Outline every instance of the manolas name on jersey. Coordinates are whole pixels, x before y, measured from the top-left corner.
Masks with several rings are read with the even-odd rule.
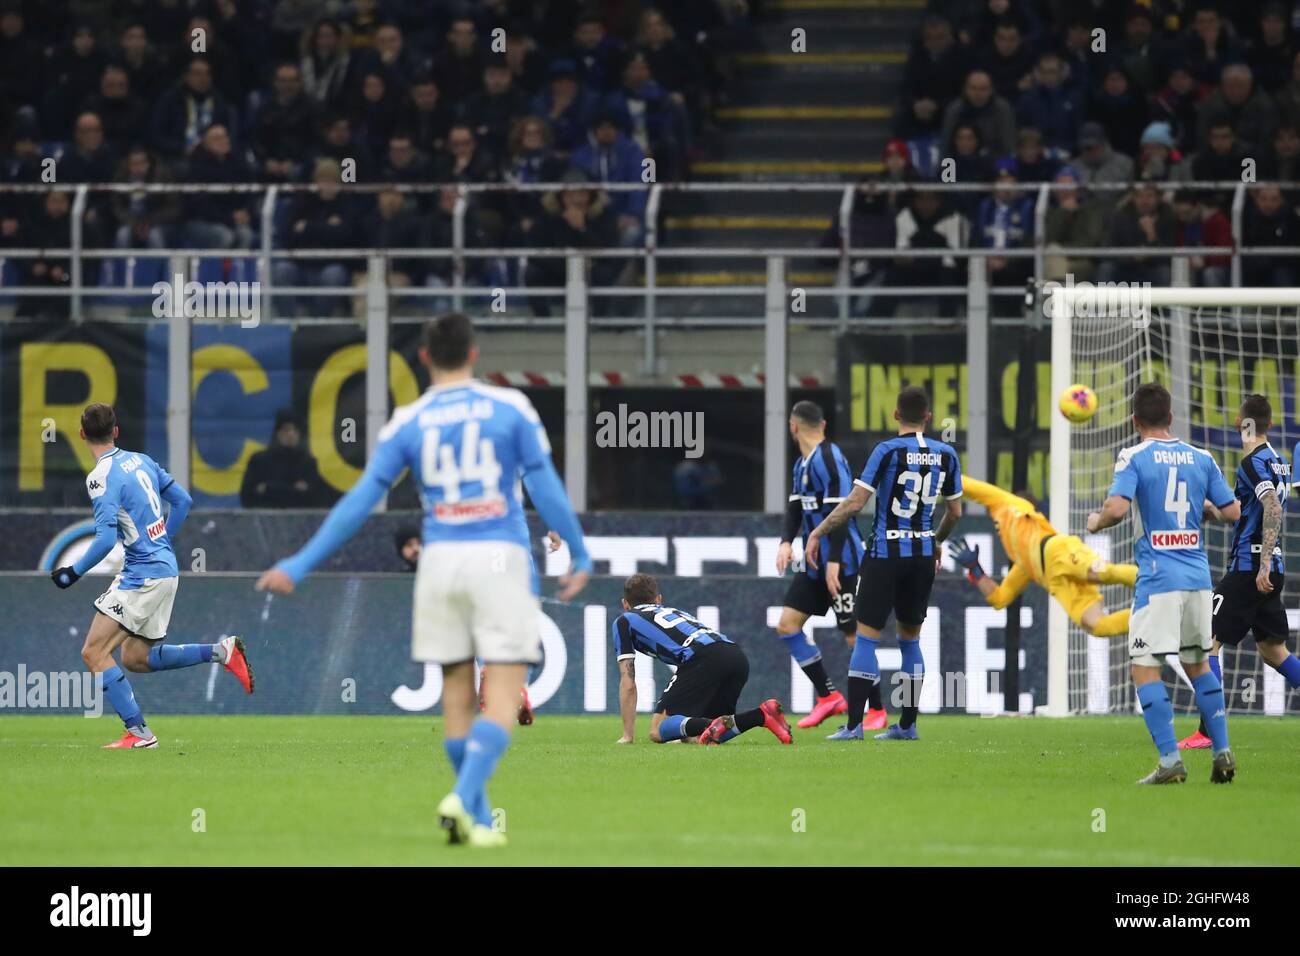
[[[1119,495],[1137,504],[1135,524],[1138,535],[1135,546],[1135,562],[1139,568],[1133,607],[1134,611],[1146,605],[1152,595],[1172,591],[1209,589],[1212,585],[1201,525],[1206,500],[1221,508],[1233,503],[1234,496],[1211,454],[1177,439],[1149,439],[1118,453],[1110,495]]]
[[[422,541],[505,540],[530,548],[520,480],[521,472],[549,461],[550,446],[538,414],[523,392],[473,381],[429,388],[417,401],[398,409],[382,431],[369,466],[381,480],[391,485],[408,466],[419,491],[424,512]]]
[[[175,481],[160,465],[147,455],[114,447],[101,457],[86,479],[86,487],[93,506],[96,526],[114,526],[125,551],[120,587],[127,590],[138,588],[145,580],[178,576],[178,569],[163,510],[163,495]]]

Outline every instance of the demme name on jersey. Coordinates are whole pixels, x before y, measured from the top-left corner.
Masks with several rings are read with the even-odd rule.
[[[1172,451],[1157,449],[1152,451],[1152,460],[1158,464],[1181,465],[1195,465],[1195,451]]]
[[[1152,531],[1150,536],[1152,547],[1158,550],[1171,550],[1198,549],[1200,545],[1200,534],[1198,530],[1185,530],[1181,531]]]

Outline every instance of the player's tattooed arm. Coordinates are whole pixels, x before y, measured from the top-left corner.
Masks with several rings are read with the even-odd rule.
[[[960,499],[947,499],[946,508],[935,535],[936,543],[942,544],[950,535],[955,528],[962,514],[962,504]]]
[[[1283,508],[1275,491],[1267,490],[1260,498],[1262,509],[1261,542],[1260,565],[1256,581],[1257,590],[1267,594],[1273,590],[1273,585],[1270,579],[1272,564],[1271,557],[1279,539],[1283,514]]]
[[[635,677],[635,657],[629,657],[617,661],[620,675],[619,693],[620,709],[624,733],[617,743],[632,743],[634,739],[637,699],[637,689]]]
[[[811,566],[816,567],[820,546],[820,540],[840,528],[844,527],[851,518],[860,513],[870,499],[872,492],[856,483],[851,492],[813,531],[804,545],[805,559]]]

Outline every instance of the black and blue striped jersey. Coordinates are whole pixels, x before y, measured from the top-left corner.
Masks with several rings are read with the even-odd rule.
[[[724,635],[704,625],[693,616],[681,610],[660,605],[644,604],[624,612],[614,622],[612,628],[614,646],[618,661],[631,658],[639,651],[673,666],[679,666],[693,657],[696,648],[716,643],[735,643]]]
[[[1241,507],[1241,516],[1234,528],[1229,552],[1228,571],[1258,571],[1262,545],[1263,506],[1260,497],[1272,490],[1285,508],[1291,481],[1290,466],[1266,441],[1243,457],[1237,469],[1234,492]],[[1270,570],[1281,574],[1285,569],[1280,544],[1274,548]]]
[[[851,491],[852,475],[848,461],[839,447],[829,440],[825,440],[806,457],[797,458],[793,470],[793,484],[789,502],[800,506],[799,532],[805,542],[813,531]],[[855,519],[849,519],[841,542],[822,538],[817,567],[812,567],[804,557],[804,571],[811,577],[820,579],[827,562],[839,562],[841,575],[857,575],[863,550],[863,541]],[[838,546],[838,552],[832,556],[832,550]]]
[[[933,524],[934,507],[938,500],[960,498],[962,491],[960,463],[956,451],[944,442],[928,439],[919,431],[888,438],[875,446],[857,483],[876,495],[875,515],[867,543],[866,555],[870,558],[933,557],[936,552]]]

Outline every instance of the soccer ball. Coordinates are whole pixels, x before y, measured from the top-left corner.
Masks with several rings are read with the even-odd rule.
[[[1064,417],[1073,423],[1078,424],[1085,422],[1095,414],[1098,404],[1097,396],[1091,387],[1081,384],[1073,384],[1066,388],[1061,394],[1059,401],[1059,408]]]

